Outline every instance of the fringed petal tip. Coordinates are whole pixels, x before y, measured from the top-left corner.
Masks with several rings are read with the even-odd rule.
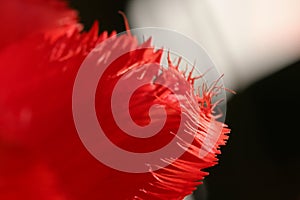
[[[221,153],[220,147],[225,144],[228,139],[228,135],[230,131],[224,123],[218,121],[219,115],[214,114],[214,109],[220,101],[212,103],[212,100],[224,88],[220,86],[218,79],[210,87],[203,85],[201,92],[194,94],[194,80],[203,76],[193,77],[193,69],[188,72],[179,70],[179,64],[175,65],[169,60],[169,68],[160,75],[162,77],[171,84],[179,83],[179,87],[184,87],[188,82],[189,88],[185,88],[188,94],[186,96],[186,110],[182,111],[188,116],[188,120],[185,123],[185,128],[186,134],[194,135],[194,141],[190,144],[182,139],[178,145],[182,148],[186,149],[186,152],[178,159],[167,158],[163,159],[170,165],[159,170],[150,172],[154,178],[154,180],[140,190],[140,195],[136,195],[134,199],[142,200],[143,199],[182,199],[195,190],[197,185],[201,184],[205,176],[209,175],[204,170],[217,164],[217,155]],[[169,73],[173,75],[170,76],[166,75]],[[177,79],[172,79],[172,77],[177,77]]]

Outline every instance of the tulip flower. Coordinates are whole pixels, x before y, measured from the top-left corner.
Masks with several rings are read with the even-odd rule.
[[[220,146],[225,144],[229,130],[226,125],[219,121],[214,113],[215,104],[212,99],[221,88],[216,85],[209,87],[203,87],[201,92],[194,94],[194,76],[190,73],[180,71],[178,65],[169,60],[167,69],[158,68],[163,52],[152,47],[150,40],[142,44],[128,31],[125,35],[117,36],[115,32],[109,34],[105,31],[99,34],[97,21],[88,32],[82,32],[82,25],[77,22],[77,12],[67,7],[66,3],[55,0],[14,0],[0,2],[0,20],[3,27],[0,32],[0,112],[0,200],[35,199],[55,200],[112,199],[118,200],[129,199],[182,199],[187,195],[192,193],[208,173],[203,170],[216,164]],[[186,151],[177,159],[161,157],[168,165],[157,170],[151,170],[153,166],[149,162],[149,171],[142,173],[130,173],[111,168],[95,159],[85,147],[79,137],[74,122],[72,110],[72,94],[75,80],[81,65],[91,51],[99,44],[108,39],[112,39],[112,46],[97,51],[95,55],[99,61],[108,58],[116,51],[138,47],[144,47],[136,51],[128,53],[114,61],[99,82],[96,93],[95,102],[98,120],[103,126],[109,139],[114,143],[129,151],[136,152],[144,152],[153,151],[162,147],[174,137],[180,123],[180,113],[184,112],[188,123],[184,123],[186,134],[192,135],[194,139],[190,145],[184,139],[180,144]],[[156,136],[142,140],[121,133],[120,128],[116,125],[109,107],[111,101],[107,97],[112,95],[113,88],[125,73],[130,73],[133,78],[137,76],[147,79],[152,83],[139,88],[130,100],[130,115],[139,126],[149,124],[149,108],[154,104],[162,104],[167,114],[167,119],[162,130]],[[213,131],[221,131],[215,143],[208,152],[204,138],[210,138]],[[171,89],[179,86],[178,93],[184,97],[183,103],[185,110],[180,109],[179,101]],[[141,71],[139,65],[154,62],[154,67],[149,66]],[[106,154],[111,153],[99,141],[101,151]],[[207,152],[204,156],[198,157],[201,150]],[[160,120],[161,115],[154,115],[154,119]],[[169,88],[165,87],[157,83],[165,83]],[[122,104],[119,111],[122,118]],[[141,76],[142,72],[148,76]]]

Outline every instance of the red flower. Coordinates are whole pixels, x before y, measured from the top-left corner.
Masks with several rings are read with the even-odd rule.
[[[110,95],[116,83],[125,72],[132,70],[139,76],[138,66],[143,63],[159,63],[161,58],[161,51],[154,51],[149,42],[142,45],[148,48],[126,54],[113,63],[102,80],[100,80],[96,95],[96,104],[97,116],[108,132],[108,137],[116,144],[130,151],[145,152],[154,150],[169,142],[178,128],[180,122],[178,101],[170,90],[155,83],[159,81],[164,82],[171,88],[179,82],[179,92],[188,96],[185,101],[186,112],[191,124],[186,124],[187,134],[193,134],[195,138],[191,146],[187,145],[188,150],[178,159],[174,161],[166,159],[170,165],[164,168],[146,173],[126,173],[108,167],[97,160],[86,150],[78,136],[74,123],[72,113],[72,92],[75,79],[80,66],[87,55],[97,44],[114,35],[104,32],[98,36],[98,26],[97,21],[88,33],[81,33],[81,27],[76,20],[76,12],[67,8],[65,4],[59,1],[51,0],[46,1],[38,0],[0,1],[0,20],[8,20],[7,25],[0,33],[0,88],[1,92],[0,101],[0,199],[57,199],[61,200],[82,199],[181,199],[192,192],[207,173],[202,169],[215,165],[217,160],[215,155],[219,153],[218,147],[224,144],[229,131],[223,123],[217,121],[213,113],[212,97],[220,88],[216,87],[204,89],[201,95],[193,95],[193,78],[178,71],[177,66],[169,62],[169,68],[163,70],[159,68],[148,68],[150,80],[155,79],[152,84],[140,88],[134,95],[130,102],[131,116],[136,123],[142,125],[149,123],[148,109],[155,103],[164,104],[168,119],[164,127],[158,135],[148,140],[139,140],[121,133],[115,124],[109,110],[109,100],[103,97]],[[107,51],[98,52],[98,57],[106,57],[121,48],[138,47],[138,41],[129,34],[114,39],[115,45]],[[210,133],[209,128],[212,123],[215,131],[221,130],[222,133],[212,151],[203,158],[199,158],[200,148],[205,149],[204,137]],[[182,141],[183,147],[186,141]]]

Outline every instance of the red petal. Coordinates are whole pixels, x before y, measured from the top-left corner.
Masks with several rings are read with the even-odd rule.
[[[65,2],[58,0],[11,0],[7,1],[0,1],[0,23],[2,27],[0,34],[0,50],[7,45],[13,42],[16,42],[23,38],[24,38],[33,33],[42,32],[46,32],[52,36],[59,35],[65,32],[67,27],[80,27],[77,23],[77,12],[68,8]]]

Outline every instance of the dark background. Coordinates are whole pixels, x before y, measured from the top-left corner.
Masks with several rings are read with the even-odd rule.
[[[242,91],[237,91],[238,94],[233,97],[228,103],[227,118],[226,120],[232,130],[227,146],[222,148],[222,153],[219,165],[208,170],[211,174],[205,179],[205,185],[208,195],[208,200],[300,200],[300,151],[299,138],[300,112],[299,105],[300,91],[299,87],[300,65],[300,61],[291,65],[287,66],[282,70],[254,83],[249,87]],[[92,0],[86,1],[72,0],[70,2],[71,6],[79,11],[80,15],[80,21],[84,24],[87,31],[95,20],[100,21],[100,30],[104,30],[121,32],[125,30],[123,19],[117,12],[120,10],[124,11],[127,1],[114,1]]]
[[[115,0],[111,1],[97,0],[69,0],[71,7],[75,8],[79,13],[80,18],[80,22],[84,24],[85,30],[89,30],[95,20],[98,20],[100,23],[100,30],[106,30],[110,32],[115,30],[118,32],[126,31],[125,30],[124,22],[122,16],[117,11],[125,11],[126,5],[129,0]]]

